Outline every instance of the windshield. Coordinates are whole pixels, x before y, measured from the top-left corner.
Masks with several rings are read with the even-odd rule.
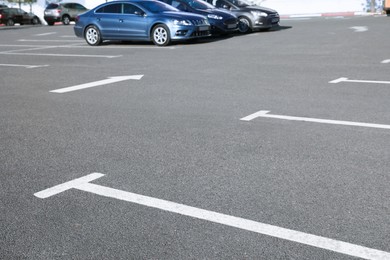
[[[161,2],[155,1],[146,1],[142,2],[139,2],[139,4],[147,10],[153,13],[159,13],[167,11],[179,11],[179,10],[167,4]]]
[[[199,9],[203,10],[216,8],[214,6],[204,1],[200,0],[184,0],[184,2],[188,4],[191,7],[195,9]]]
[[[231,3],[236,6],[240,7],[244,7],[252,5],[253,4],[248,1],[244,0],[227,0]]]

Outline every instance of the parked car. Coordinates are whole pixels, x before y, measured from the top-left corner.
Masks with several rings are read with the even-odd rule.
[[[12,26],[16,24],[24,25],[25,24],[31,24],[35,25],[41,23],[40,19],[35,14],[26,12],[24,10],[17,8],[3,8],[1,9],[0,10],[0,24],[4,24],[8,26]]]
[[[242,33],[247,33],[251,31],[258,30],[268,30],[275,26],[279,25],[280,18],[278,12],[272,9],[251,4],[251,3],[245,0],[205,0],[209,3],[216,7],[221,8],[228,10],[232,12],[238,17],[239,21],[239,31]]]
[[[156,46],[164,46],[169,45],[171,41],[184,40],[210,36],[210,25],[207,18],[200,15],[181,12],[177,9],[171,6],[161,2],[152,0],[133,0],[131,1],[115,1],[105,3],[77,17],[74,29],[76,36],[85,38],[88,44],[93,46],[98,45],[105,40],[130,40],[153,41]]]
[[[224,34],[233,32],[237,31],[238,27],[238,21],[237,17],[233,14],[231,12],[219,9],[208,3],[204,1],[200,0],[159,0],[166,3],[182,11],[200,14],[205,16],[208,18],[211,25],[212,34],[216,34],[220,33]]]
[[[76,17],[80,14],[85,12],[89,10],[88,9],[82,5],[78,3],[72,3],[68,2],[66,3],[51,3],[45,8],[44,13],[44,19],[47,23],[47,24],[51,26],[55,24],[55,22],[61,22],[65,25],[69,25],[71,21],[75,21]]]
[[[0,9],[7,8],[8,8],[8,6],[3,4],[0,4]]]

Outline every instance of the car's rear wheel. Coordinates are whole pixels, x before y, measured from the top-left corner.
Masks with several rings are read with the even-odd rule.
[[[62,23],[65,25],[69,25],[70,23],[70,17],[68,15],[64,15],[62,18]]]
[[[244,17],[239,17],[239,22],[238,26],[240,34],[241,33],[249,33],[251,30],[251,24],[248,18]]]
[[[15,24],[15,23],[12,19],[8,19],[6,23],[7,26],[14,26]]]
[[[169,29],[165,25],[161,24],[159,24],[154,27],[152,31],[152,39],[155,45],[160,46],[165,46],[169,45],[171,41]]]
[[[100,31],[96,26],[92,25],[91,25],[86,28],[84,36],[87,43],[92,46],[96,46],[100,44],[101,44],[102,40]]]

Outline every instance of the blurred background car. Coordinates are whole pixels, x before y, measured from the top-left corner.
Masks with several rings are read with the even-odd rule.
[[[39,17],[32,13],[29,13],[19,8],[0,8],[0,24],[4,24],[7,26],[13,26],[16,24],[24,25],[25,24],[32,24],[34,25],[41,24]]]
[[[78,16],[74,28],[76,36],[84,38],[88,44],[93,46],[101,44],[105,40],[120,40],[153,41],[156,46],[164,46],[169,45],[172,41],[193,39],[210,36],[210,25],[207,18],[200,15],[181,12],[177,9],[171,6],[161,2],[152,0],[134,0],[130,1],[115,1],[106,3]]]
[[[239,21],[239,31],[242,33],[247,33],[256,30],[268,30],[275,26],[279,25],[280,17],[278,12],[272,9],[255,5],[245,0],[207,0],[207,2],[218,8],[229,10],[237,16]]]
[[[212,5],[202,0],[159,0],[170,5],[180,10],[185,12],[189,12],[199,14],[206,16],[209,20],[211,28],[213,34],[218,34],[220,33],[225,34],[235,32],[238,30],[238,20],[235,15],[228,11],[219,9]]]
[[[80,14],[85,12],[89,10],[84,6],[78,3],[72,3],[68,2],[66,3],[52,3],[48,4],[44,11],[44,19],[47,23],[47,24],[51,26],[55,24],[57,22],[61,22],[65,25],[69,25],[71,21],[75,21],[76,17]]]

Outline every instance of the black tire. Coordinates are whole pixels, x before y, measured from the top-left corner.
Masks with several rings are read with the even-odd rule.
[[[239,22],[238,27],[239,28],[239,32],[244,34],[248,33],[252,31],[251,28],[252,27],[251,24],[250,20],[246,17],[240,17],[238,18]]]
[[[92,46],[96,46],[101,44],[102,40],[101,33],[99,29],[95,26],[93,25],[91,25],[87,27],[84,34],[84,37],[87,43]]]
[[[160,47],[169,45],[171,42],[170,32],[168,28],[168,27],[163,24],[158,24],[153,28],[151,36],[152,39],[154,44]]]
[[[15,24],[15,23],[12,19],[8,19],[6,23],[6,26],[14,26]]]
[[[35,25],[40,24],[40,21],[38,17],[33,17],[33,19],[31,21],[32,24]]]
[[[70,23],[70,17],[68,15],[64,15],[62,18],[62,23],[65,25],[69,25]]]

